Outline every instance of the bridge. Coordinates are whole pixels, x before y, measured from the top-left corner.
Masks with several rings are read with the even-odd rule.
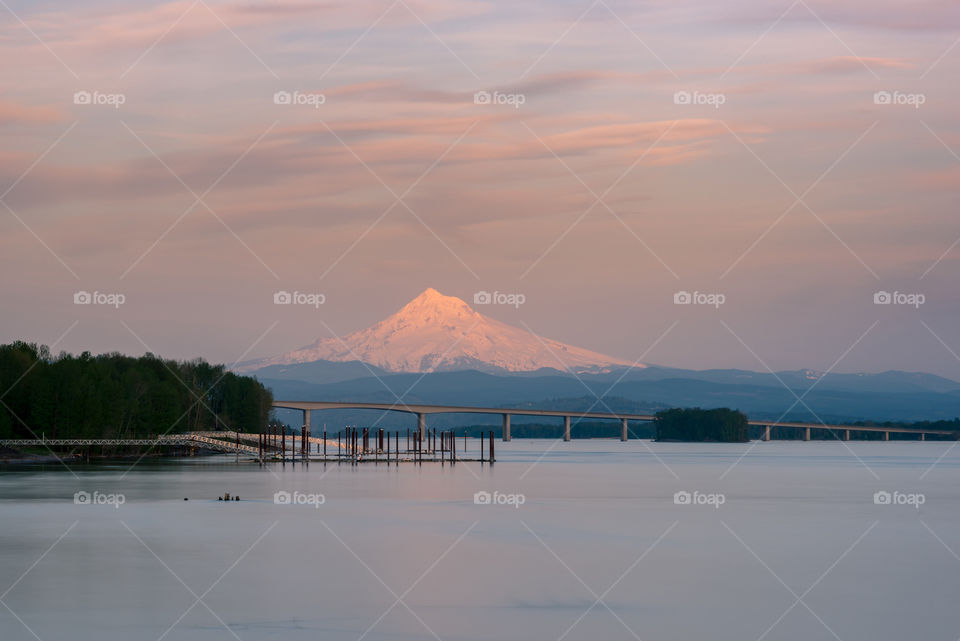
[[[564,441],[571,440],[571,420],[588,418],[620,421],[620,441],[628,441],[628,421],[650,422],[655,419],[655,415],[612,412],[584,412],[542,409],[389,403],[325,401],[274,401],[273,408],[299,410],[303,412],[303,425],[309,434],[310,411],[319,410],[352,409],[369,409],[413,414],[417,416],[417,427],[422,439],[427,433],[426,416],[432,414],[489,414],[502,416],[502,437],[504,441],[511,441],[511,416],[522,416],[562,417],[564,421],[563,436]],[[842,440],[849,440],[851,432],[883,433],[883,439],[888,441],[891,433],[912,434],[924,441],[927,435],[955,435],[954,431],[934,429],[917,429],[877,426],[828,425],[820,423],[788,422],[778,422],[759,420],[747,420],[750,426],[763,428],[761,440],[770,441],[771,428],[781,428],[802,430],[803,440],[809,441],[813,429],[829,430]]]
[[[166,446],[194,447],[224,452],[257,456],[258,448],[241,442],[235,438],[226,437],[224,432],[217,433],[192,433],[161,435],[154,438],[114,439],[101,438],[93,439],[61,439],[57,438],[23,439],[0,439],[0,445],[17,449],[27,447],[67,447],[80,448],[87,447]],[[256,435],[252,435],[255,440]]]

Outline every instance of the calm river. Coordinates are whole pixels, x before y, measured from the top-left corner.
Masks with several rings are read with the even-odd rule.
[[[0,465],[0,637],[3,641],[318,640],[617,640],[954,640],[960,636],[960,448],[944,442],[778,442],[738,445],[596,441],[517,441],[497,446],[497,464],[309,465],[260,467],[228,457],[34,468]],[[217,501],[227,491],[241,501]]]

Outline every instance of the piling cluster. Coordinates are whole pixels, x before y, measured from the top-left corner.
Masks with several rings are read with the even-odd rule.
[[[347,427],[329,438],[325,428],[320,439],[312,439],[306,425],[299,435],[289,434],[275,426],[270,426],[267,432],[260,434],[258,440],[258,459],[261,464],[272,461],[308,464],[312,460],[316,461],[358,464],[362,462],[388,463],[412,462],[416,463],[433,462],[452,465],[459,461],[470,460],[493,463],[495,459],[493,431],[480,435],[479,458],[464,459],[468,442],[466,432],[463,436],[463,453],[459,450],[454,430],[407,430],[402,441],[400,431],[389,431],[382,429]],[[333,452],[328,453],[328,446]]]

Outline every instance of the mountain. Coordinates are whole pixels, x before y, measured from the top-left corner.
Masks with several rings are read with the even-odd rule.
[[[888,371],[877,373],[844,373],[832,372],[826,373],[808,369],[772,373],[733,369],[689,370],[649,365],[645,368],[626,371],[622,369],[597,375],[598,380],[617,381],[654,381],[668,379],[682,379],[727,384],[736,384],[772,387],[782,389],[786,387],[801,393],[808,389],[873,393],[948,393],[960,391],[960,383],[940,376],[918,372]]]
[[[628,366],[641,368],[645,366],[541,337],[478,313],[460,298],[444,295],[432,288],[428,288],[396,313],[369,328],[353,332],[341,338],[321,338],[302,348],[273,357],[241,363],[235,369],[240,372],[256,372],[263,378],[292,378],[282,375],[287,366],[320,361],[354,362],[354,370],[360,376],[370,375],[370,371],[358,371],[366,364],[385,372],[427,372],[471,369],[494,373],[527,372],[548,368],[579,373],[603,372]],[[332,370],[326,365],[318,364],[314,367],[326,383],[331,379],[323,374]]]
[[[826,373],[808,369],[772,373],[731,369],[691,370],[633,363],[540,337],[480,314],[460,299],[429,288],[397,312],[374,326],[336,338],[322,338],[303,348],[269,358],[241,363],[236,370],[255,374],[279,399],[328,400],[424,403],[507,407],[546,402],[550,406],[585,396],[603,398],[598,407],[615,399],[652,408],[667,406],[729,407],[741,409],[754,418],[817,421],[893,420],[904,421],[951,419],[960,415],[960,383],[930,374],[896,371],[877,373]],[[331,425],[358,424],[373,420],[371,410],[331,410],[324,415]],[[484,422],[481,416],[435,418],[436,425],[462,420]],[[392,415],[384,424],[402,423],[410,417]]]
[[[260,379],[278,398],[287,399],[394,403],[399,398],[408,403],[474,406],[559,408],[571,399],[587,396],[597,403],[594,409],[601,412],[617,398],[650,408],[675,407],[729,407],[741,410],[756,419],[841,423],[860,420],[893,421],[948,420],[960,416],[960,393],[956,389],[946,392],[906,386],[894,393],[883,380],[875,389],[852,390],[824,383],[810,388],[810,381],[786,388],[773,377],[741,380],[736,375],[725,379],[718,374],[714,380],[683,376],[669,377],[665,367],[656,378],[643,379],[627,376],[618,382],[611,374],[586,374],[575,377],[567,374],[532,376],[515,374],[499,375],[473,371],[455,371],[420,374],[404,373],[380,375],[320,384],[300,380]],[[386,419],[377,410],[327,410],[321,420],[329,425],[366,424],[376,420],[382,425],[409,426],[411,419],[408,415],[391,413]],[[499,417],[482,417],[471,415],[443,415],[430,418],[434,426],[466,425],[500,421]],[[798,371],[795,378],[800,381],[804,374]],[[899,372],[907,380],[910,373]]]

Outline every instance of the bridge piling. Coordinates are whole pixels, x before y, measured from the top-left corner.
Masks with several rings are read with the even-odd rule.
[[[310,421],[310,410],[304,410],[303,423],[303,440],[301,450],[302,453],[306,452],[309,443]],[[304,456],[305,459],[309,457]]]
[[[628,439],[628,418],[621,418],[621,436],[620,440],[625,443]]]
[[[571,416],[564,416],[564,429],[563,439],[566,443],[571,440]]]
[[[502,439],[504,442],[508,442],[512,440],[511,433],[511,415],[504,412],[502,420]]]

